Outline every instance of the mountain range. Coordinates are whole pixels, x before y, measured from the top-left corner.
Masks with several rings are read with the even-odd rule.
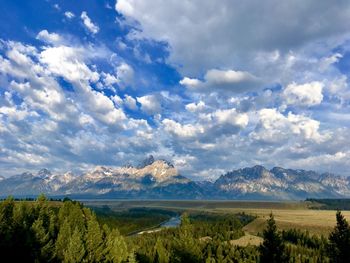
[[[0,176],[0,197],[11,195],[18,197],[32,197],[44,192],[48,196],[60,197],[67,196],[75,198],[148,199],[226,199],[283,200],[298,200],[308,198],[333,198],[350,197],[350,178],[327,173],[318,173],[313,171],[286,169],[279,167],[275,167],[269,170],[262,166],[257,166],[235,170],[222,175],[215,182],[203,181],[194,181],[179,174],[178,170],[170,163],[165,160],[156,160],[151,156],[136,167],[129,165],[123,167],[111,168],[99,166],[92,170],[79,175],[68,172],[63,174],[52,174],[48,169],[43,169],[34,174],[28,172],[5,178]]]

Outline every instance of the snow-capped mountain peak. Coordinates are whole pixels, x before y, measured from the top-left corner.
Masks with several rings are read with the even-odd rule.
[[[90,197],[101,196],[111,198],[150,198],[155,199],[159,198],[224,199],[298,199],[311,198],[350,197],[350,178],[343,177],[327,173],[321,174],[311,171],[287,169],[280,167],[275,167],[269,170],[260,165],[234,170],[222,175],[214,182],[195,182],[181,175],[172,164],[164,160],[156,160],[151,156],[139,166],[108,167],[98,166],[78,176],[70,172],[62,174],[53,174],[45,168],[36,173],[25,173],[2,179],[0,177],[0,192],[3,196],[8,195],[36,195],[43,193],[54,195],[70,195]]]

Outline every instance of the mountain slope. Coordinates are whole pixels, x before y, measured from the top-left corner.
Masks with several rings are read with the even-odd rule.
[[[68,195],[83,198],[123,198],[146,199],[237,199],[292,200],[310,198],[350,197],[350,179],[328,173],[320,174],[313,171],[286,169],[277,166],[270,170],[262,166],[257,166],[235,170],[222,175],[214,182],[205,181],[195,182],[179,174],[176,168],[166,160],[156,160],[151,156],[135,167],[130,165],[116,168],[98,166],[92,170],[77,176],[71,173],[59,174],[52,174],[49,170],[43,169],[36,173],[25,173],[7,178],[0,179],[0,196],[10,195],[19,196],[33,196],[43,193],[53,196],[63,196]]]
[[[27,173],[13,176],[0,181],[0,192],[2,196],[10,195],[19,196],[31,196],[43,193],[56,196],[67,195],[85,198],[131,198],[176,199],[180,198],[185,199],[193,199],[204,198],[200,187],[196,183],[185,177],[181,176],[173,165],[164,160],[156,160],[151,156],[136,167],[130,166],[111,168],[99,166],[92,170],[78,176],[68,173],[61,175],[52,175],[48,170],[44,169],[35,174]]]
[[[221,192],[224,197],[229,198],[256,199],[303,199],[309,197],[329,197],[341,197],[350,196],[350,188],[349,179],[331,174],[319,174],[313,171],[286,169],[278,167],[268,170],[262,166],[254,166],[254,167],[235,170],[222,175],[214,184],[214,188]]]

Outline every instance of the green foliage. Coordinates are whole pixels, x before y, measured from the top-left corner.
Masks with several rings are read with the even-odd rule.
[[[161,238],[157,238],[156,245],[155,243],[154,250],[154,263],[168,263],[170,259],[170,254],[165,247],[164,248],[163,242]]]
[[[86,249],[88,254],[86,259],[90,262],[101,262],[103,258],[104,236],[104,234],[97,220],[95,215],[92,215],[90,219],[87,223],[87,228],[85,237]]]
[[[80,203],[68,200],[63,201],[60,206],[52,206],[45,196],[41,195],[37,200],[29,203],[24,201],[16,202],[11,198],[6,199],[0,203],[0,251],[2,258],[11,259],[11,262],[122,262],[127,261],[134,262],[135,257],[130,252],[123,237],[119,233],[116,229],[111,230],[106,226],[102,228],[98,222],[94,213],[89,209],[83,207]]]
[[[41,195],[36,200],[26,201],[16,201],[10,197],[0,203],[0,252],[3,258],[9,259],[13,262],[128,262],[166,263],[175,262],[237,263],[246,262],[347,262],[350,257],[350,228],[347,222],[340,212],[337,213],[337,224],[328,240],[322,237],[312,236],[307,232],[293,229],[279,232],[272,214],[267,222],[267,227],[263,233],[264,241],[260,247],[252,246],[241,247],[232,245],[230,241],[243,236],[243,226],[255,218],[244,214],[233,215],[201,213],[182,214],[180,227],[174,228],[167,228],[147,234],[123,236],[116,227],[121,221],[124,226],[135,224],[139,227],[147,227],[150,222],[155,222],[156,215],[160,216],[159,220],[175,215],[165,211],[145,209],[134,209],[128,212],[116,213],[112,211],[106,212],[100,217],[78,202],[67,199],[63,202],[50,202],[45,196]],[[111,224],[102,224],[104,221]]]
[[[106,242],[105,255],[106,253],[106,262],[114,262],[118,263],[122,262],[127,259],[129,255],[125,241],[123,237],[122,237],[117,229],[113,229],[113,230],[107,233]]]
[[[84,258],[85,254],[85,249],[83,239],[83,233],[78,229],[80,228],[76,227],[73,232],[73,233],[68,240],[68,244],[63,252],[64,257],[63,258],[63,262],[70,263],[82,262]]]
[[[133,208],[125,211],[115,211],[111,210],[107,205],[103,207],[92,207],[96,213],[99,223],[102,225],[106,224],[111,228],[118,228],[121,234],[126,235],[134,233],[140,231],[140,230],[154,227],[176,215],[176,213],[169,211],[158,209],[137,208]]]
[[[226,215],[198,213],[194,214],[190,214],[184,213],[181,218],[181,227],[165,229],[161,231],[132,237],[136,253],[136,259],[140,262],[223,262],[256,262],[258,259],[258,251],[256,247],[234,247],[224,237],[229,237],[232,231],[243,233],[241,229],[244,223],[249,221],[246,217],[239,215]]]
[[[285,245],[283,240],[279,232],[278,232],[276,224],[273,216],[271,212],[270,217],[267,221],[267,227],[263,232],[263,236],[264,240],[259,249],[261,254],[260,257],[260,261],[263,263],[277,263],[288,262],[289,258],[286,252]]]
[[[329,238],[329,256],[332,262],[338,263],[349,262],[350,256],[350,228],[348,223],[340,211],[337,211],[336,215],[336,219],[337,223],[333,231],[330,233]]]

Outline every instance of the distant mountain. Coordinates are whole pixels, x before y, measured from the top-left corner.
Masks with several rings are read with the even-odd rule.
[[[254,166],[254,167],[235,170],[219,177],[214,184],[214,189],[226,198],[241,199],[280,199],[285,200],[292,199],[303,199],[309,197],[319,198],[346,197],[350,197],[350,187],[349,178],[343,177],[328,173],[319,174],[313,171],[286,169],[279,167],[275,167],[269,170],[262,166]]]
[[[13,176],[0,181],[0,192],[2,196],[12,195],[17,196],[31,196],[43,193],[53,196],[60,196],[67,195],[84,198],[134,198],[163,199],[194,199],[205,198],[202,195],[202,190],[196,183],[185,177],[180,175],[173,165],[164,160],[156,160],[151,156],[136,167],[130,165],[116,168],[111,168],[99,166],[94,169],[79,176],[75,176],[71,173],[59,175],[52,175],[49,170],[44,169],[35,174],[27,173]]]
[[[278,167],[269,170],[262,166],[257,166],[235,170],[222,175],[214,182],[205,181],[195,182],[179,174],[176,168],[170,163],[164,160],[155,160],[152,155],[137,166],[128,165],[123,167],[112,168],[99,166],[92,170],[77,176],[71,173],[59,174],[53,174],[45,168],[34,174],[30,173],[25,173],[6,178],[0,177],[0,196],[10,195],[19,196],[35,196],[42,193],[52,196],[64,196],[68,195],[75,198],[113,198],[152,199],[252,199],[275,200],[295,200],[309,198],[333,198],[350,197],[350,179],[328,173],[319,174],[313,171],[286,169]]]

